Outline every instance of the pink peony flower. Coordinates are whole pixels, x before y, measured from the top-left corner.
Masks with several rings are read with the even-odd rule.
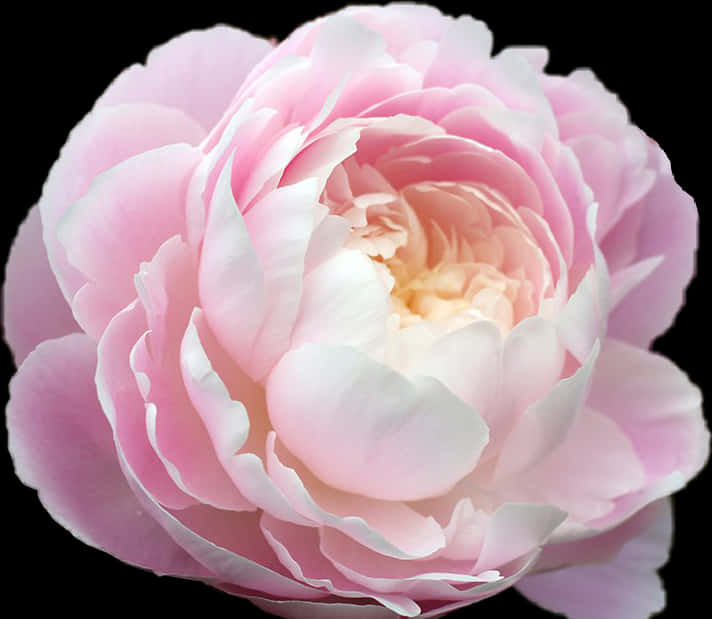
[[[84,542],[154,572],[205,581],[281,617],[354,618],[437,617],[513,586],[537,604],[576,619],[640,619],[662,608],[664,599],[656,571],[666,560],[671,534],[670,496],[703,467],[710,447],[698,389],[670,361],[648,350],[651,342],[671,325],[693,272],[698,218],[693,200],[676,183],[662,149],[629,121],[625,107],[586,70],[559,77],[544,73],[548,53],[542,48],[508,48],[492,57],[492,36],[484,24],[467,16],[454,19],[422,4],[350,8],[299,27],[279,46],[226,26],[181,34],[117,77],[71,134],[15,241],[6,270],[3,325],[18,367],[6,414],[16,474],[37,492],[51,516]]]

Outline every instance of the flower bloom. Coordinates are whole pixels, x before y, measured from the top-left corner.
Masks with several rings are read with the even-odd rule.
[[[661,148],[629,122],[625,107],[586,70],[559,76],[545,74],[546,49],[513,47],[491,56],[491,33],[472,17],[450,18],[427,6],[352,7],[301,26],[278,46],[224,25],[176,37],[118,76],[70,135],[12,249],[5,284],[5,334],[19,367],[7,411],[11,450],[19,478],[36,489],[51,516],[85,542],[157,573],[203,580],[283,617],[354,618],[437,617],[513,586],[538,604],[577,619],[640,619],[665,604],[656,570],[666,559],[671,530],[669,497],[701,469],[709,453],[699,391],[669,360],[648,351],[651,341],[671,325],[694,269],[697,217],[694,201],[676,184]]]

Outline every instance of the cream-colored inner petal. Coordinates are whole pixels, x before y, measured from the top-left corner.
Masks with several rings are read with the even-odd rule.
[[[505,198],[488,188],[468,183],[429,182],[410,185],[398,191],[381,185],[373,191],[329,206],[344,216],[353,227],[346,246],[363,252],[374,261],[391,296],[392,310],[391,322],[402,330],[423,321],[436,323],[450,331],[479,320],[491,320],[505,333],[525,317],[536,313],[541,299],[551,293],[552,279],[549,265],[525,224]]]

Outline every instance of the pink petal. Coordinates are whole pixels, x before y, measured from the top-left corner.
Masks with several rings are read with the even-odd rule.
[[[339,617],[362,619],[395,619],[396,616],[384,607],[367,604],[358,605],[342,603],[339,598],[334,597],[330,601],[306,602],[282,602],[251,597],[252,602],[267,611],[289,619],[331,619],[336,611]],[[514,563],[510,575],[496,582],[480,584],[459,591],[458,600],[448,603],[441,600],[426,600],[417,602],[422,611],[420,619],[434,619],[443,616],[447,613],[469,605],[478,600],[492,596],[510,586],[523,576],[532,567],[533,557],[529,556]]]
[[[361,132],[360,127],[346,127],[340,130],[329,133],[304,147],[289,163],[282,178],[282,183],[293,183],[302,181],[307,178],[312,177],[317,178],[318,195],[322,192],[330,175],[335,167],[357,151],[357,146]]]
[[[361,115],[371,117],[390,117],[400,114],[425,118],[439,124],[446,115],[458,109],[503,107],[502,102],[489,91],[480,85],[468,83],[459,85],[453,88],[433,87],[420,89],[414,92],[403,93],[377,103]]]
[[[502,341],[499,329],[492,321],[482,320],[446,335],[440,338],[417,359],[407,370],[410,375],[432,376],[440,381],[463,401],[471,405],[483,418],[490,425],[498,422],[496,417],[499,396],[500,397]]]
[[[189,396],[196,409],[196,413],[201,417],[213,443],[213,449],[220,458],[238,452],[246,442],[250,424],[248,413],[243,403],[232,400],[226,386],[215,371],[201,342],[196,323],[202,319],[201,311],[195,307],[181,344],[180,360],[183,378]]]
[[[186,389],[210,436],[216,456],[238,489],[252,504],[281,519],[299,524],[311,524],[310,520],[299,514],[273,480],[268,476],[262,459],[265,449],[265,437],[269,427],[263,388],[243,372],[218,345],[208,327],[202,311],[196,308],[193,312],[181,344],[180,363]]]
[[[556,505],[567,512],[572,519],[582,523],[608,514],[614,507],[613,499],[640,489],[646,484],[647,477],[630,441],[619,427],[609,418],[585,408],[573,425],[565,441],[556,448],[543,461],[520,474],[513,482],[527,500],[537,500]]]
[[[134,345],[130,354],[130,363],[146,404],[146,422],[149,440],[176,485],[199,502],[222,509],[249,510],[256,509],[239,492],[220,464],[205,426],[182,385],[179,363],[179,349],[185,328],[197,299],[195,261],[187,245],[177,237],[173,237],[161,246],[150,263],[143,263],[136,279],[141,301],[146,311],[149,329]]]
[[[549,59],[549,51],[546,47],[530,46],[518,46],[510,46],[506,49],[512,50],[527,60],[534,70],[539,71],[543,71]]]
[[[314,224],[314,211],[318,200],[319,190],[315,179],[309,178],[297,183],[279,187],[262,198],[245,216],[245,222],[264,273],[265,309],[264,321],[254,342],[250,363],[256,376],[263,377],[289,346],[290,335],[296,319],[302,294],[305,258]]]
[[[582,365],[590,354],[597,340],[606,334],[608,317],[610,306],[610,278],[605,260],[595,241],[596,235],[597,207],[594,203],[588,210],[586,216],[589,239],[593,261],[566,302],[556,319],[559,335],[568,350]]]
[[[337,570],[351,581],[368,590],[384,593],[406,593],[412,599],[460,599],[461,591],[454,585],[492,583],[501,577],[497,571],[490,571],[480,575],[470,574],[474,565],[474,558],[470,557],[466,560],[456,561],[439,558],[416,561],[400,560],[375,553],[339,532],[329,528],[322,528],[320,532],[320,541],[316,541],[323,554]]]
[[[650,615],[663,609],[665,604],[665,595],[656,572],[667,560],[672,534],[672,515],[669,500],[662,500],[652,505],[633,518],[646,519],[643,530],[635,537],[624,543],[613,560],[586,565],[577,565],[525,577],[517,586],[520,592],[540,606],[574,619],[647,619]]]
[[[152,102],[180,109],[207,130],[217,122],[249,72],[272,48],[269,41],[254,36],[240,29],[220,25],[204,30],[196,30],[185,33],[152,50],[148,57],[145,65],[135,64],[124,71],[109,87],[97,102],[97,106],[114,105],[118,103]]]
[[[384,6],[354,6],[346,7],[342,12],[364,24],[371,29],[379,33],[386,41],[389,53],[397,57],[412,44],[421,40],[434,41],[438,40],[454,20],[449,16],[443,15],[437,8],[423,4],[407,3],[395,3]]]
[[[307,79],[303,81],[302,88],[306,87],[304,94],[294,107],[294,118],[305,123],[317,116],[322,107],[333,92],[339,92],[352,77],[365,71],[369,73],[385,60],[385,42],[379,34],[363,26],[356,21],[341,14],[336,14],[327,17],[319,29],[309,56]],[[377,97],[377,89],[372,96]],[[373,86],[380,90],[379,85]]]
[[[265,541],[258,528],[259,512],[237,512],[220,510],[204,505],[197,505],[173,512],[164,508],[149,495],[135,476],[119,451],[119,458],[130,485],[142,505],[188,553],[210,569],[220,581],[230,584],[238,584],[252,590],[290,599],[314,599],[324,596],[319,590],[296,581],[287,573]]]
[[[153,104],[127,104],[96,109],[85,117],[71,133],[48,177],[39,204],[49,261],[65,296],[70,301],[85,280],[67,261],[64,251],[56,237],[56,228],[62,216],[70,205],[85,194],[96,176],[130,157],[167,144],[182,142],[197,144],[205,135],[204,130],[180,111]]]
[[[598,354],[599,346],[597,342],[585,363],[571,376],[561,380],[542,398],[528,407],[519,420],[504,444],[498,460],[496,476],[500,480],[524,471],[548,455],[550,451],[564,441],[580,412],[589,389],[591,376]]]
[[[297,319],[291,339],[291,348],[297,348],[305,343],[323,343],[354,346],[366,351],[378,351],[385,338],[390,305],[390,300],[381,279],[369,258],[360,252],[342,249],[309,273],[304,280],[304,289]]]
[[[258,373],[250,366],[252,350],[266,311],[266,295],[263,268],[250,237],[249,231],[236,203],[231,188],[232,160],[222,170],[211,201],[199,267],[199,291],[201,303],[210,327],[230,355],[251,375]]]
[[[510,428],[512,422],[532,403],[544,397],[556,385],[560,378],[564,360],[564,350],[554,326],[550,321],[537,317],[530,317],[518,323],[505,339],[502,361],[503,379],[500,404],[502,408],[492,422],[507,432]]]
[[[611,310],[615,309],[626,297],[634,288],[646,280],[658,267],[664,260],[664,256],[655,256],[637,262],[627,267],[617,270],[611,277]]]
[[[372,604],[361,604],[341,602],[337,597],[333,601],[323,602],[276,600],[255,597],[248,598],[259,608],[266,612],[285,619],[332,619],[336,616],[342,619],[395,619],[396,615],[382,605]]]
[[[349,580],[333,566],[319,550],[319,529],[301,527],[281,521],[264,514],[261,519],[261,528],[268,542],[282,562],[289,570],[295,578],[316,587],[323,588],[333,594],[348,598],[370,597],[402,616],[413,617],[420,613],[420,609],[414,601],[403,595],[393,594],[381,594],[370,591]]]
[[[28,354],[43,341],[79,331],[78,326],[50,268],[45,247],[42,238],[42,226],[38,207],[34,206],[20,227],[9,254],[3,293],[3,317],[5,337],[13,353],[15,363],[19,366]]]
[[[66,251],[69,262],[82,273],[87,282],[82,292],[81,312],[77,312],[77,319],[89,334],[98,338],[113,315],[135,298],[133,275],[137,272],[141,261],[149,260],[164,241],[177,234],[185,235],[185,203],[188,180],[199,159],[198,151],[186,145],[173,145],[147,152],[127,160],[99,176],[86,195],[67,211],[58,230],[58,237]]]
[[[527,503],[504,503],[495,510],[490,519],[473,573],[480,573],[486,570],[495,569],[529,553],[544,544],[557,527],[562,523],[566,516],[565,512],[551,505]]]
[[[653,339],[669,328],[684,300],[684,291],[694,273],[698,215],[694,200],[678,186],[670,172],[663,170],[655,184],[639,206],[643,213],[637,240],[637,261],[656,256],[664,256],[663,261],[648,278],[632,290],[612,313],[610,319],[610,335],[642,347],[648,347]]]
[[[96,346],[85,334],[73,334],[57,339],[43,342],[28,356],[11,383],[11,397],[7,412],[10,447],[17,474],[25,484],[38,489],[41,501],[55,519],[85,543],[106,551],[124,561],[162,573],[194,578],[209,578],[211,573],[193,560],[141,507],[128,485],[119,465],[109,426],[97,400],[94,380]]]
[[[445,543],[443,530],[434,518],[424,516],[403,502],[378,500],[339,491],[324,484],[317,479],[287,452],[278,458],[275,432],[270,432],[267,441],[267,461],[270,475],[294,509],[312,522],[339,530],[363,545],[383,555],[406,559],[420,558],[428,556],[441,549]],[[283,462],[287,457],[293,461],[287,465]]]
[[[112,428],[117,445],[122,451],[131,468],[141,479],[143,486],[164,505],[179,509],[195,504],[196,500],[179,489],[170,477],[149,441],[146,424],[146,407],[134,374],[129,365],[130,351],[147,329],[145,314],[138,302],[134,302],[115,316],[108,325],[99,342],[96,381],[96,387],[103,410]]]
[[[452,22],[444,33],[439,43],[437,56],[426,73],[424,87],[438,86],[452,87],[465,82],[476,82],[485,64],[489,61],[492,48],[492,34],[484,23],[465,14]]]
[[[701,469],[709,455],[709,433],[706,428],[701,408],[701,393],[677,367],[664,357],[613,339],[606,339],[593,379],[588,405],[617,423],[628,436],[652,481],[677,471],[688,480]]]
[[[457,398],[433,378],[419,378],[411,381],[394,371],[349,348],[307,345],[286,354],[269,377],[267,385],[267,399],[271,421],[284,445],[318,477],[335,488],[376,498],[391,500],[415,500],[443,493],[473,469],[488,439],[488,429],[478,413]],[[442,447],[436,454],[430,449],[434,442]]]

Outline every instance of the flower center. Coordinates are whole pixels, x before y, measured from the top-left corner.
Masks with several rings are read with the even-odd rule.
[[[392,319],[402,330],[424,320],[440,324],[449,331],[479,320],[492,320],[505,333],[526,316],[536,313],[540,300],[551,288],[551,273],[547,262],[528,229],[506,199],[487,188],[473,184],[446,182],[420,182],[397,191],[380,191],[362,194],[340,205],[339,212],[352,223],[352,231],[346,246],[364,252],[372,259],[390,293]]]
[[[508,331],[513,326],[514,316],[513,307],[521,282],[506,276],[488,264],[464,263],[441,264],[432,269],[424,269],[416,273],[411,273],[408,266],[396,258],[384,262],[394,278],[394,285],[391,294],[393,311],[399,315],[399,327],[406,328],[423,319],[443,323],[452,330],[477,320],[486,319],[494,320],[503,330]]]

